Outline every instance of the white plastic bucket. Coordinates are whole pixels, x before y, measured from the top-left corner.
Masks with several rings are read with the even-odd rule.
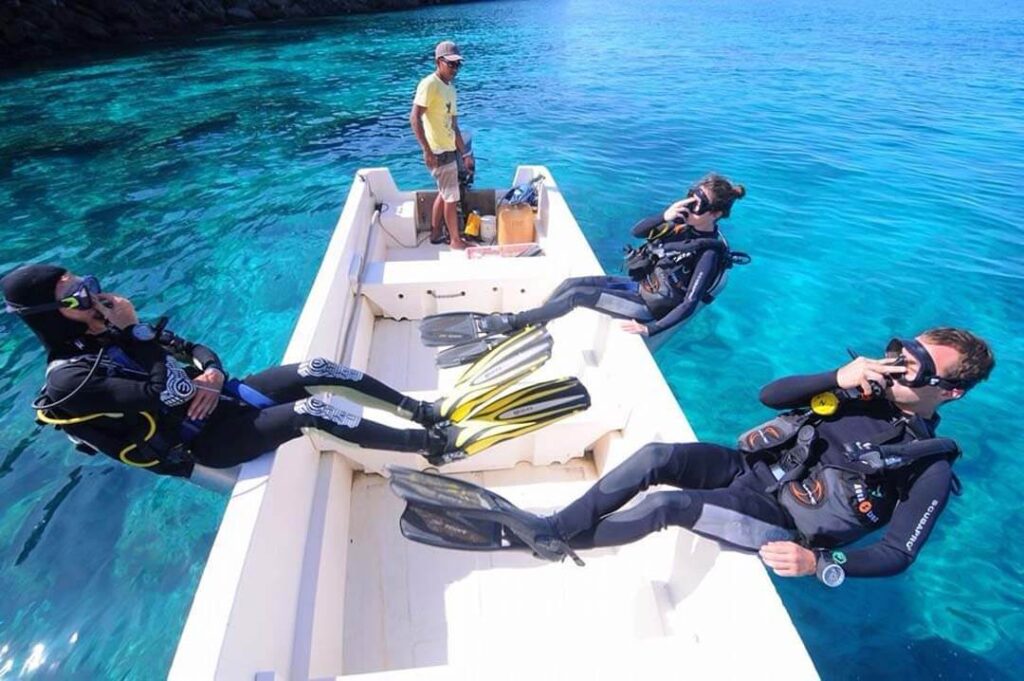
[[[492,215],[481,216],[480,233],[480,237],[484,243],[490,244],[495,242],[497,238],[497,231],[496,216]]]

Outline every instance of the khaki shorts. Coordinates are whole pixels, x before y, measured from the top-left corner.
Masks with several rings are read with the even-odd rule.
[[[460,191],[458,179],[458,169],[457,162],[452,161],[444,165],[440,165],[430,172],[436,181],[439,193],[445,203],[456,203],[460,201]]]

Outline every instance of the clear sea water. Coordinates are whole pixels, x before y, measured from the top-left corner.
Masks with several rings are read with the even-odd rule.
[[[775,581],[821,673],[827,679],[1017,679],[1024,664],[1024,617],[1019,404],[1023,354],[1024,220],[1024,5],[1013,2],[888,2],[597,0],[590,2],[497,2],[237,29],[0,76],[0,271],[25,261],[56,261],[100,276],[107,287],[133,296],[144,316],[172,315],[174,329],[209,342],[239,374],[279,361],[357,167],[386,164],[407,188],[430,185],[406,122],[414,84],[431,69],[431,45],[444,36],[460,41],[468,58],[458,82],[463,126],[475,130],[480,186],[505,186],[518,162],[548,164],[606,269],[616,271],[628,226],[680,196],[690,180],[715,169],[749,187],[726,228],[734,247],[754,254],[754,265],[733,272],[728,290],[656,356],[699,436],[726,443],[769,413],[756,402],[757,388],[774,377],[838,366],[848,346],[876,354],[889,337],[943,324],[967,326],[993,341],[1000,362],[991,381],[945,412],[942,433],[959,439],[967,454],[957,466],[966,494],[950,504],[919,562],[898,578],[854,581],[832,593],[808,579]],[[223,498],[175,480],[164,480],[74,453],[60,434],[35,426],[27,405],[41,381],[43,358],[33,338],[10,318],[0,322],[0,474],[0,678],[151,679],[165,675],[223,508]]]

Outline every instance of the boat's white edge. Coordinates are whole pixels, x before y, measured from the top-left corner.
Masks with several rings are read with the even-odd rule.
[[[294,621],[306,537],[294,530],[305,527],[314,496],[319,454],[307,437],[289,442],[278,450],[282,455],[269,454],[243,465],[229,500],[186,621],[168,678],[186,681],[218,678],[221,665],[231,668],[231,651],[245,651],[244,665],[256,669],[288,669],[291,663],[292,636],[282,637],[279,632],[295,630],[289,623]],[[284,356],[283,364],[318,355],[335,356],[338,337],[316,332],[328,325],[339,330],[353,309],[348,272],[341,270],[352,264],[345,254],[357,251],[351,245],[366,238],[372,206],[367,177],[378,174],[382,183],[392,182],[389,171],[369,169],[358,172]],[[256,574],[270,572],[275,574],[264,583],[276,584],[274,598],[246,599],[246,582],[260,582]],[[261,604],[252,615],[252,627],[231,627],[231,621],[246,617],[238,610],[248,610],[254,601]],[[231,633],[242,631],[236,635],[250,640],[245,645],[231,645]],[[264,536],[276,535],[276,540],[258,542],[257,527]],[[341,469],[344,463],[332,458]],[[281,531],[271,533],[271,525]]]

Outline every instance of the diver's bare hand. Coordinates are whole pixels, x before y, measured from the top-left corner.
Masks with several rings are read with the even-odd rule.
[[[200,375],[193,379],[193,383],[197,389],[196,393],[189,405],[188,412],[188,418],[195,420],[204,420],[212,413],[219,403],[219,398],[224,381],[224,374],[216,368],[208,368]]]
[[[777,575],[787,577],[795,577],[813,575],[816,570],[816,557],[814,552],[794,542],[786,541],[777,541],[764,544],[759,550],[759,554],[765,564],[772,569]]]
[[[647,326],[634,320],[620,321],[620,328],[628,333],[638,334],[644,336],[649,335],[649,330]]]
[[[665,222],[671,222],[678,219],[680,220],[685,219],[688,213],[687,207],[692,203],[692,199],[683,199],[672,204],[664,211],[663,216]]]
[[[435,154],[428,150],[424,150],[423,155],[424,162],[427,168],[432,171],[437,168],[437,158]]]
[[[93,307],[109,324],[120,329],[124,329],[138,322],[137,314],[131,302],[126,298],[110,293],[99,293],[91,295],[100,303]]]
[[[872,359],[864,357],[858,357],[836,371],[836,380],[839,387],[845,389],[858,387],[864,395],[872,395],[871,382],[884,386],[888,383],[886,377],[894,374],[898,375],[906,372],[906,367],[894,364],[897,358]]]

